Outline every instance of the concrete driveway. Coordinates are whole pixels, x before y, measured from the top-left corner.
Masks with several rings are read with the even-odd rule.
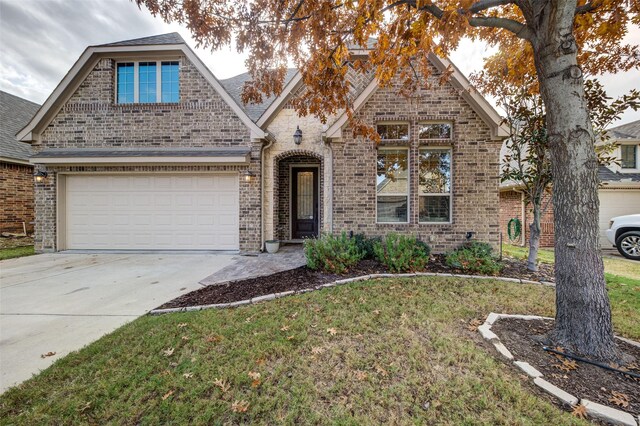
[[[76,254],[54,253],[7,260],[0,263],[0,392],[27,379],[71,351],[77,350],[163,303],[187,292],[200,288],[199,281],[233,262],[234,256],[218,254]],[[54,356],[42,358],[41,354],[56,352]]]

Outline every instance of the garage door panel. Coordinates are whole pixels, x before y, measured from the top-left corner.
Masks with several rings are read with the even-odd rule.
[[[235,250],[239,249],[238,220],[238,175],[131,175],[69,176],[66,180],[66,210],[67,248],[74,249],[182,249]]]

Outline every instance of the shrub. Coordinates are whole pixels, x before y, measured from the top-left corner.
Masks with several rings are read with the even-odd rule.
[[[446,262],[448,266],[465,271],[489,275],[496,275],[501,271],[503,267],[500,262],[495,259],[492,255],[492,249],[490,245],[486,243],[473,241],[475,242],[466,243],[459,248],[454,250],[446,255]]]
[[[382,241],[381,237],[375,237],[369,238],[365,236],[367,235],[361,234],[357,234],[353,237],[359,250],[363,253],[365,259],[374,259],[375,257],[374,249],[374,245],[376,241]]]
[[[304,248],[308,268],[316,270],[321,269],[327,272],[340,274],[344,273],[364,257],[364,252],[359,249],[354,238],[349,238],[345,232],[337,236],[329,234],[324,234],[316,239],[307,239],[304,243]]]
[[[427,244],[411,236],[406,236],[394,234],[389,234],[382,240],[374,241],[373,247],[376,258],[392,272],[406,272],[423,270],[426,266],[429,260],[430,248]]]

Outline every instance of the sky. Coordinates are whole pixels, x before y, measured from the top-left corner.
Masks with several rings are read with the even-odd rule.
[[[237,53],[231,46],[215,52],[197,48],[187,28],[176,24],[167,24],[159,18],[154,18],[145,8],[141,10],[129,0],[0,0],[0,89],[38,103],[43,103],[88,45],[95,45],[177,31],[220,80],[245,72],[246,55]],[[466,76],[482,68],[483,58],[492,52],[482,44],[465,40],[450,58]],[[617,97],[634,88],[640,88],[640,71],[635,71],[614,75],[605,75],[600,78],[610,96]],[[613,126],[640,119],[640,112],[629,111]],[[626,40],[640,46],[640,28],[633,28]]]

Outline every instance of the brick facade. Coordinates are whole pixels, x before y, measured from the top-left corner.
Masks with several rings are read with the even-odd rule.
[[[503,242],[517,245],[528,244],[529,230],[529,226],[533,219],[532,209],[530,205],[525,206],[525,216],[523,220],[523,203],[521,193],[513,190],[500,191],[500,228],[503,235]],[[554,247],[554,228],[553,207],[549,204],[541,218],[541,232],[540,247]],[[513,218],[517,218],[521,221],[522,229],[521,236],[514,241],[511,241],[508,236],[508,222]],[[543,198],[543,207],[551,202],[551,194],[547,192]]]
[[[23,233],[26,226],[27,233],[33,233],[34,211],[34,189],[33,166],[2,162],[0,164],[0,232]]]
[[[107,167],[48,167],[49,176],[46,182],[36,186],[36,229],[35,244],[38,251],[56,251],[56,181],[58,173],[78,172],[83,173],[103,173],[208,172],[236,170],[241,173],[248,169],[256,176],[249,183],[240,178],[240,250],[245,251],[256,251],[260,249],[261,224],[260,201],[260,156],[261,142],[251,140],[249,130],[235,113],[201,74],[185,57],[180,57],[180,102],[176,104],[145,104],[115,105],[115,60],[106,57],[100,60],[42,134],[40,144],[33,146],[36,152],[46,148],[112,148],[157,147],[175,148],[186,147],[228,147],[243,146],[251,148],[251,160],[249,166],[129,166]]]
[[[428,242],[436,252],[450,250],[465,241],[466,233],[470,231],[475,233],[475,239],[497,245],[499,241],[498,205],[499,163],[500,141],[492,140],[490,129],[450,84],[440,85],[438,81],[438,72],[434,69],[425,89],[409,100],[399,95],[400,83],[397,79],[390,86],[378,89],[355,116],[371,126],[379,122],[392,121],[410,123],[410,140],[393,144],[409,148],[410,173],[409,180],[409,224],[376,224],[376,164],[377,148],[374,142],[353,136],[349,128],[343,129],[343,143],[332,144],[334,153],[333,164],[333,228],[334,232],[351,231],[372,236],[381,236],[394,232],[414,235]],[[418,175],[417,158],[419,147],[450,146],[452,150],[452,224],[418,224]],[[417,124],[425,121],[447,121],[453,124],[452,141],[419,141],[417,135]]]

